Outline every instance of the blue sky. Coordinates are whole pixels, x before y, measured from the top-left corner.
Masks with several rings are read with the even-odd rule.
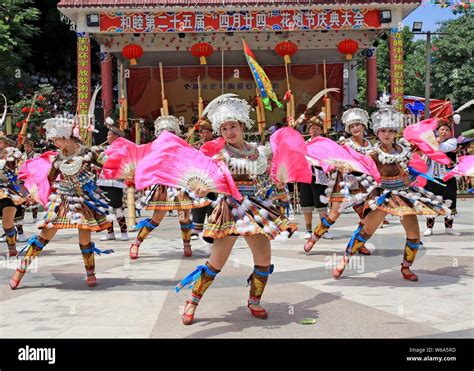
[[[460,15],[454,15],[450,8],[442,8],[436,5],[432,4],[423,4],[415,10],[407,17],[403,20],[403,24],[411,28],[414,21],[419,21],[423,22],[423,32],[432,31],[436,31],[438,28],[437,22],[441,21],[455,18]],[[415,39],[425,37],[420,35],[416,35]]]

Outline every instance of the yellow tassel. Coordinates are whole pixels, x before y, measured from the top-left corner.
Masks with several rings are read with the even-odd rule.
[[[201,56],[200,59],[200,64],[202,65],[206,65],[207,63],[206,58],[205,56]]]
[[[133,66],[137,65],[137,60],[135,58],[131,58],[133,59],[130,59],[130,64]]]
[[[352,54],[346,54],[346,60],[352,60]]]
[[[284,60],[286,64],[290,64],[291,62],[290,55],[285,55],[284,58]]]

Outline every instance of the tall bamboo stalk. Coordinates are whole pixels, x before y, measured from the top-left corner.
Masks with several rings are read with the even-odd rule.
[[[165,95],[164,81],[163,74],[163,69],[162,62],[159,63],[160,78],[161,86],[162,106],[162,111],[161,109],[162,115],[167,116],[169,115],[169,111],[168,102]]]

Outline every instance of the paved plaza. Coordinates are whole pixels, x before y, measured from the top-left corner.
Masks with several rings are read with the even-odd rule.
[[[424,247],[420,249],[414,269],[420,280],[415,283],[403,280],[399,271],[405,237],[398,218],[389,217],[390,224],[376,232],[367,245],[374,255],[367,257],[357,257],[341,279],[336,281],[332,278],[330,269],[336,257],[341,255],[356,225],[356,213],[344,213],[332,229],[335,240],[321,240],[309,255],[303,251],[304,222],[301,215],[296,219],[301,229],[290,240],[272,242],[274,271],[263,297],[263,305],[270,313],[268,320],[252,318],[246,306],[248,291],[246,280],[253,268],[251,253],[243,239],[239,239],[226,266],[206,293],[197,311],[196,322],[191,326],[182,326],[179,314],[191,290],[174,291],[175,284],[207,259],[210,247],[200,241],[193,241],[193,258],[182,258],[182,252],[178,218],[168,216],[142,245],[139,259],[131,262],[128,257],[129,242],[99,242],[100,234],[92,236],[99,248],[114,248],[115,254],[96,256],[97,287],[87,288],[76,231],[60,231],[29,271],[16,291],[9,290],[8,282],[15,265],[6,261],[6,243],[2,244],[0,299],[0,338],[340,338],[473,337],[474,279],[474,198],[458,200],[459,213],[454,227],[463,234],[459,237],[445,236],[442,218],[437,219],[433,237],[423,237]],[[24,231],[30,236],[35,230],[28,212]],[[314,324],[304,325],[299,322],[307,318],[316,319]],[[420,228],[424,230],[424,218],[420,218]]]

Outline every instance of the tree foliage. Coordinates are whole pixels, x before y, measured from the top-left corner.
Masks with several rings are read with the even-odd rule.
[[[474,17],[472,13],[468,12],[458,18],[442,22],[438,31],[444,35],[432,36],[431,81],[431,97],[435,99],[450,99],[454,105],[458,106],[473,98],[474,94],[474,67],[473,61],[474,38]],[[402,34],[404,47],[404,94],[425,97],[426,52],[426,40],[416,40],[408,27],[404,27]],[[385,40],[378,38],[379,44],[377,48],[377,68],[378,92],[381,93],[385,89],[390,93],[390,68],[389,37]],[[365,56],[361,52],[358,58],[358,98],[362,101],[366,101],[366,81]]]
[[[474,97],[474,65],[473,61],[474,41],[474,13],[468,13],[456,19],[442,22],[441,26],[438,31],[443,34],[436,37],[433,41],[432,82],[432,92],[438,97],[442,99],[447,98],[451,100],[456,108]]]
[[[33,23],[39,19],[39,10],[32,6],[33,0],[3,0],[0,4],[0,91],[14,84],[15,80],[21,78],[21,69],[24,65],[25,61],[31,56],[31,51],[28,42],[40,30]]]

